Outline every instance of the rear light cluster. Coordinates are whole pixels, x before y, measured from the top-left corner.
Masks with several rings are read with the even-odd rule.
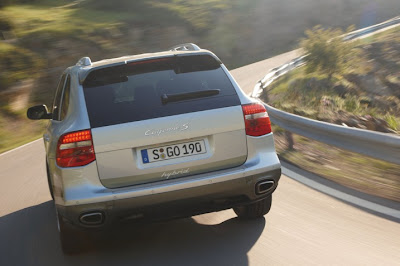
[[[73,167],[86,165],[95,160],[95,156],[91,132],[90,130],[84,130],[80,131],[68,133],[61,136],[58,142],[56,155],[57,165],[61,167]]]
[[[245,126],[246,134],[250,136],[261,136],[272,132],[270,119],[267,112],[265,108],[262,104],[253,103],[251,104],[242,105],[243,113],[245,122]]]

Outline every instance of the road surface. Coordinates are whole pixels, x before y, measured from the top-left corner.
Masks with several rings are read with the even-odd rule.
[[[0,265],[206,265],[400,265],[400,224],[363,211],[314,190],[283,175],[273,199],[273,205],[270,213],[263,219],[251,221],[242,221],[235,218],[234,212],[230,210],[202,215],[191,218],[147,225],[123,224],[111,232],[94,235],[87,252],[74,256],[63,256],[59,242],[53,205],[47,187],[44,160],[45,156],[42,141],[37,141],[16,150],[0,155]],[[237,69],[231,72],[245,91],[249,93],[257,80],[262,79],[269,69],[280,65],[297,56],[298,50]]]

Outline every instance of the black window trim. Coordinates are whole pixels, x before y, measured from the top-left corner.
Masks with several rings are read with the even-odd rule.
[[[67,74],[63,88],[60,104],[60,106],[58,116],[58,121],[62,121],[64,119],[61,119],[62,112],[63,108],[65,92],[67,89],[66,85],[67,85],[69,81],[69,88],[68,86],[69,90],[71,86],[71,75],[69,74]]]
[[[65,74],[65,79],[63,85],[60,89],[62,90],[61,93],[60,99],[59,103],[60,103],[58,107],[57,105],[58,112],[57,117],[52,119],[52,120],[57,121],[63,121],[59,118],[61,118],[61,113],[63,98],[64,98],[65,86],[67,82],[67,81],[70,77],[70,74],[66,72],[64,73],[63,73],[60,79],[60,83],[62,78]],[[57,99],[54,100],[53,109],[53,113],[54,111],[54,107]],[[56,96],[57,98],[58,89],[56,92]]]

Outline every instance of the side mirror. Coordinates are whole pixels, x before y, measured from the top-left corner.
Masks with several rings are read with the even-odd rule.
[[[46,105],[38,105],[36,106],[30,107],[27,111],[27,117],[32,120],[49,119],[53,118],[52,117],[52,113],[49,113]]]

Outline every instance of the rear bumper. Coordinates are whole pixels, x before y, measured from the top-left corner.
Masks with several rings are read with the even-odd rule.
[[[145,220],[162,220],[185,217],[232,208],[233,207],[247,204],[261,200],[270,195],[276,188],[281,175],[281,169],[279,168],[274,170],[254,175],[216,183],[211,183],[201,186],[161,193],[97,203],[69,206],[56,205],[58,212],[69,222],[77,226],[85,228],[97,227],[105,227],[117,221],[130,220],[142,221]],[[97,225],[85,225],[80,221],[80,217],[86,213],[100,212],[104,216],[101,223]],[[256,190],[256,184],[265,180],[273,181],[274,185],[265,193],[257,195]]]
[[[49,165],[53,174],[53,188],[56,206],[59,213],[72,224],[84,226],[79,219],[83,215],[95,211],[101,212],[105,218],[101,226],[107,225],[116,220],[122,220],[130,218],[135,219],[141,218],[154,220],[188,216],[231,208],[235,206],[246,204],[260,200],[271,194],[276,188],[281,174],[280,163],[275,151],[273,134],[260,137],[247,137],[248,158],[242,166],[207,173],[157,182],[113,189],[104,187],[98,178],[96,161],[84,167],[77,167],[73,169],[65,169],[57,167],[55,162],[49,161]],[[260,180],[271,180],[275,182],[272,188],[263,194],[257,194],[255,186]]]

